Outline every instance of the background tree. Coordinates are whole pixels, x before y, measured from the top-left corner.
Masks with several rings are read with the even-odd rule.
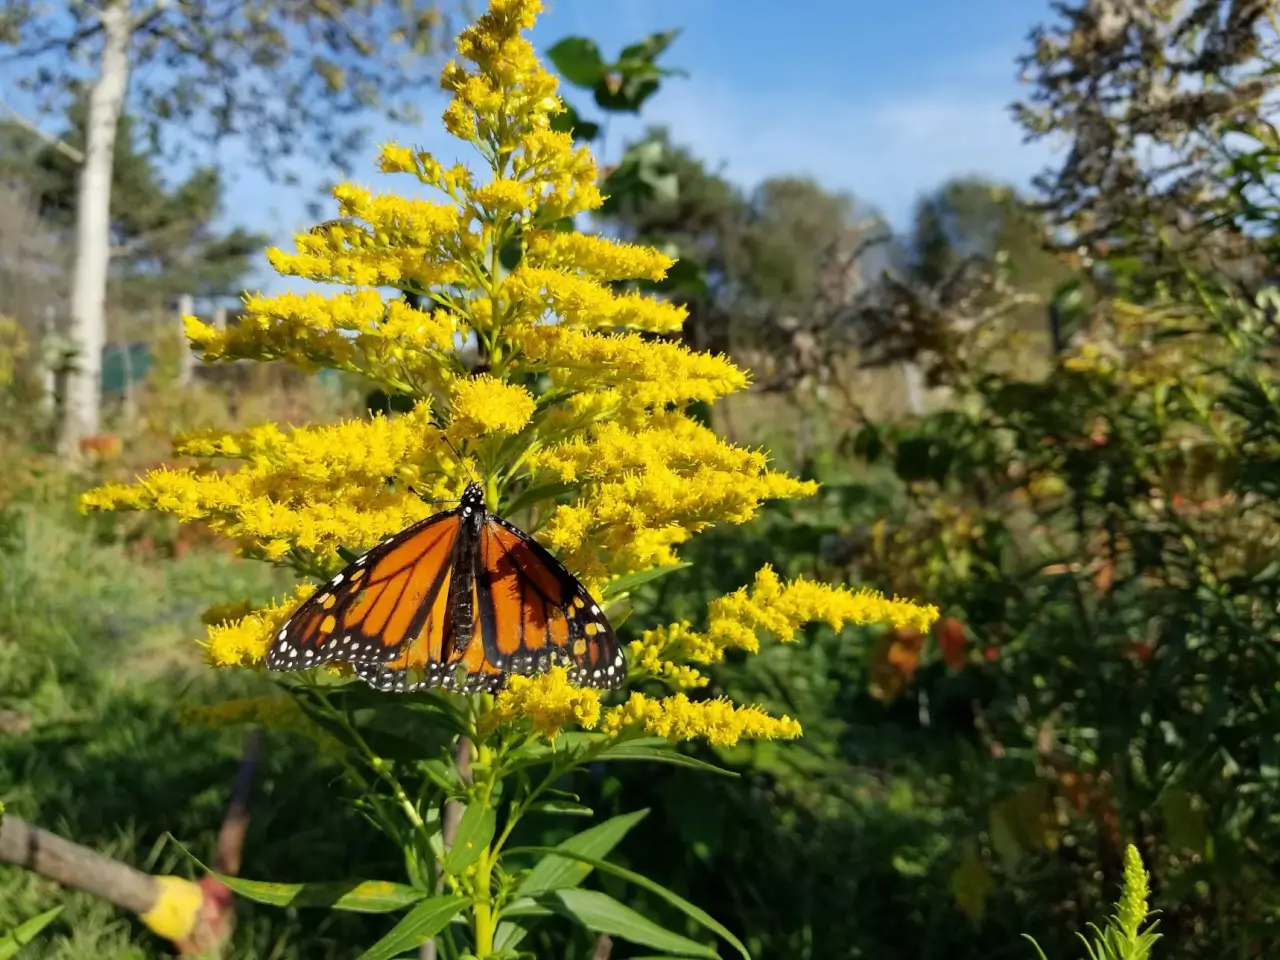
[[[109,273],[118,305],[125,310],[140,310],[155,307],[184,293],[200,298],[238,297],[252,261],[268,243],[270,238],[238,227],[219,233],[212,224],[222,211],[224,187],[219,171],[209,167],[194,168],[179,184],[166,184],[156,152],[140,148],[136,121],[126,113],[119,124],[113,163]],[[29,180],[30,191],[47,226],[70,238],[75,230],[78,166],[64,151],[45,144],[34,157]],[[78,149],[84,145],[83,109],[73,111],[71,128],[60,141]]]
[[[1031,93],[1013,108],[1032,140],[1051,136],[1066,139],[1070,147],[1062,163],[1046,171],[1036,182],[1064,249],[1083,247],[1094,258],[1109,258],[1123,280],[1141,262],[1148,278],[1177,278],[1181,263],[1193,260],[1220,274],[1257,280],[1262,248],[1275,240],[1249,228],[1251,206],[1265,200],[1274,189],[1274,132],[1268,112],[1280,77],[1274,0],[1204,0],[1184,6],[1146,0],[1078,0],[1055,5],[1056,19],[1031,32],[1031,50],[1021,61]],[[1232,216],[1223,218],[1221,201],[1244,189],[1249,195]]]
[[[68,383],[61,442],[64,454],[76,450],[78,438],[98,430],[99,382],[111,233],[110,192],[119,121],[128,98],[158,144],[175,145],[231,135],[251,137],[256,158],[268,171],[294,152],[313,155],[316,147],[336,162],[358,141],[355,120],[372,105],[400,108],[396,100],[405,89],[431,81],[418,55],[430,50],[440,24],[438,9],[399,0],[367,0],[335,6],[325,3],[281,3],[103,0],[60,7],[7,2],[0,13],[0,41],[11,47],[23,82],[42,111],[64,109],[69,99],[85,98],[85,158],[77,183],[75,249],[70,302],[70,333],[80,349],[79,363]]]

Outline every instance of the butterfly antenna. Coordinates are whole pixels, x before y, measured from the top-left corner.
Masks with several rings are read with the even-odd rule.
[[[446,444],[460,464],[464,466],[471,475],[472,479],[478,483],[480,482],[480,478],[472,471],[467,462],[445,434],[443,427],[438,427],[440,439]]]

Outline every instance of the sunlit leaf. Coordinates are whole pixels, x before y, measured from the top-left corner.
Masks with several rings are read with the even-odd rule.
[[[556,846],[556,850],[598,859],[606,856],[648,813],[648,808],[615,817],[566,839]],[[540,860],[525,877],[515,891],[515,898],[528,897],[543,892],[577,886],[590,874],[592,867],[580,860],[553,856],[547,856]]]
[[[496,829],[496,812],[493,808],[474,804],[467,807],[459,821],[457,832],[452,845],[444,858],[444,868],[446,872],[456,875],[477,861],[481,854],[492,842]]]
[[[438,896],[422,902],[402,918],[389,933],[360,955],[359,960],[389,960],[421,945],[444,929],[457,914],[470,902],[468,898],[457,896]]]
[[[705,928],[722,937],[734,947],[746,960],[750,960],[750,954],[740,940],[721,924],[700,908],[647,877],[604,860],[565,850],[563,845],[555,848],[541,847],[528,847],[512,849],[510,853],[535,853],[549,857],[572,858],[638,886],[659,897]]]
[[[626,741],[613,745],[596,755],[596,759],[604,761],[650,761],[675,765],[731,777],[739,776],[736,772],[730,771],[679,752],[667,741],[660,738],[647,738],[643,740]]]
[[[63,911],[64,906],[57,906],[25,921],[20,924],[6,935],[0,938],[0,960],[8,960],[18,954],[24,947],[32,942],[37,935]]]
[[[170,837],[179,850],[203,872],[217,877],[238,895],[255,902],[281,907],[315,907],[365,913],[384,913],[399,910],[418,902],[426,895],[424,891],[411,886],[383,881],[353,880],[306,883],[284,883],[250,880],[220,874],[206,866],[179,842]]]
[[[666,930],[641,914],[604,893],[592,890],[562,889],[553,894],[565,913],[588,930],[684,956],[717,958],[717,952],[683,936]]]

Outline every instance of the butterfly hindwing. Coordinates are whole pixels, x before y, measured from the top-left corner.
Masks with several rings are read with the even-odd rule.
[[[486,659],[504,672],[535,675],[557,664],[566,666],[575,685],[616,689],[626,678],[626,661],[614,631],[598,605],[583,586],[546,548],[515,526],[490,514],[481,536],[480,569],[487,574],[493,629],[485,630],[484,603],[481,612],[481,637],[486,649]]]

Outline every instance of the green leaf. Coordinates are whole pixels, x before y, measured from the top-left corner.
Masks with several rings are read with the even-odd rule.
[[[389,960],[421,945],[444,929],[457,914],[470,902],[468,898],[457,896],[437,896],[421,902],[403,918],[389,933],[360,955],[359,960]]]
[[[551,129],[557,132],[569,133],[575,140],[587,142],[593,141],[599,134],[601,125],[595,122],[583,119],[579,113],[571,105],[565,104],[566,108],[562,113],[552,116],[550,122]]]
[[[536,503],[549,500],[553,500],[564,494],[574,492],[578,489],[577,485],[558,482],[550,482],[529,487],[512,499],[501,512],[504,517],[510,517]]]
[[[610,582],[603,591],[603,598],[607,600],[628,592],[643,584],[661,578],[693,565],[688,562],[679,562],[625,575]]]
[[[25,921],[6,935],[0,938],[0,960],[8,960],[33,941],[35,937],[63,911],[64,906],[57,906]]]
[[[609,747],[592,758],[601,761],[643,761],[660,762],[730,777],[739,777],[738,773],[717,766],[679,752],[667,741],[661,738],[645,738],[641,740],[624,741]]]
[[[591,39],[582,37],[569,37],[560,41],[549,49],[546,54],[563,78],[570,83],[580,87],[591,89],[604,80],[607,74],[607,68],[601,56],[598,46]]]
[[[501,265],[508,271],[514,271],[523,258],[524,248],[523,232],[517,228],[500,249],[499,258]]]
[[[537,853],[544,856],[573,858],[642,888],[656,895],[700,925],[725,939],[747,960],[751,960],[749,952],[739,939],[726,928],[703,910],[647,877],[604,860],[567,851],[561,848],[533,847],[512,848],[508,853]]]
[[[562,888],[552,895],[568,915],[588,930],[623,939],[629,942],[651,947],[690,957],[719,958],[716,951],[687,938],[666,930],[636,911],[600,891]]]
[[[170,834],[169,839],[202,872],[214,875],[235,893],[251,901],[282,907],[317,907],[366,913],[381,913],[392,912],[421,901],[426,893],[414,887],[383,881],[354,880],[310,883],[282,883],[250,880],[222,875],[206,866]]]
[[[648,808],[617,816],[566,839],[554,848],[567,854],[604,858],[649,812]],[[527,897],[544,892],[578,886],[591,873],[591,867],[577,858],[569,859],[562,857],[547,856],[540,860],[526,876],[514,892],[514,898]]]
[[[494,946],[495,952],[499,952],[513,950],[524,939],[528,932],[526,928],[518,924],[505,919],[507,915],[505,908],[503,912],[504,919],[499,922],[494,937]]]
[[[421,901],[425,895],[424,891],[410,886],[384,881],[363,881],[359,880],[311,883],[282,883],[248,880],[236,877],[223,876],[215,873],[235,893],[252,901],[280,907],[316,907],[365,913],[384,913],[396,911]]]
[[[593,816],[594,812],[591,808],[579,803],[562,800],[547,800],[533,805],[529,808],[529,812],[537,812],[560,815],[575,816]]]
[[[444,858],[444,868],[446,872],[455,875],[460,873],[475,862],[492,841],[496,831],[496,811],[491,808],[472,804],[467,807],[458,824],[458,830],[452,845]]]
[[[654,60],[669,48],[681,32],[678,28],[670,30],[651,34],[643,40],[636,44],[629,45],[622,50],[619,56],[619,65],[637,61],[652,65]]]

